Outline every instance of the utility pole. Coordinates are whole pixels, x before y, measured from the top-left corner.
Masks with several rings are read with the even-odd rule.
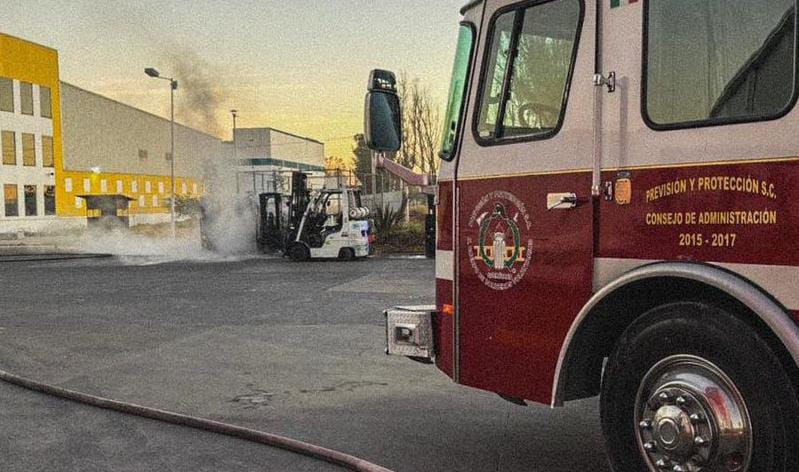
[[[178,81],[173,78],[166,77],[162,77],[157,69],[151,68],[146,68],[144,73],[150,77],[169,81],[171,94],[171,121],[170,125],[171,143],[170,161],[171,173],[171,201],[170,205],[171,219],[171,228],[172,238],[176,240],[176,212],[175,207],[176,193],[175,170],[175,115],[175,91],[178,87]]]
[[[236,190],[237,196],[240,192],[239,173],[238,168],[239,164],[237,154],[237,139],[236,135],[237,125],[237,116],[238,110],[232,108],[231,112],[233,121],[233,134],[232,138],[234,149],[234,160],[233,164],[235,171],[236,186]]]
[[[178,82],[175,80],[171,80],[170,84],[171,94],[171,151],[170,155],[171,171],[171,200],[170,204],[171,218],[171,230],[173,239],[176,239],[176,201],[175,161],[176,160],[175,151],[175,91],[178,86]]]

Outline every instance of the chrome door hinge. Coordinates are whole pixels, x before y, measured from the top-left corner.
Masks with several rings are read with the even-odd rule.
[[[600,72],[593,75],[593,84],[598,87],[605,86],[607,87],[609,93],[614,93],[616,90],[616,72],[614,71],[609,73],[607,77],[603,76]]]

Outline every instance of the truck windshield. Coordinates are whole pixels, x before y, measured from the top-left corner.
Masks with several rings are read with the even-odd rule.
[[[452,159],[459,132],[463,106],[465,99],[466,85],[468,78],[474,39],[474,32],[471,26],[462,23],[460,28],[454,64],[443,133],[442,146],[440,154],[441,158],[447,160]]]

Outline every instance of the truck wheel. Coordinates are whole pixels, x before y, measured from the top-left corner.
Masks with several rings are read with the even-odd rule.
[[[291,259],[296,262],[302,262],[308,260],[310,257],[309,249],[301,244],[294,244],[288,248],[288,254]]]
[[[653,309],[631,325],[621,338],[609,360],[603,377],[601,403],[602,426],[610,460],[615,472],[663,471],[686,472],[787,472],[799,470],[799,457],[795,442],[799,431],[799,404],[789,376],[772,350],[756,332],[740,319],[721,309],[700,303],[677,303]]]
[[[353,248],[342,248],[339,253],[339,259],[350,261],[354,261],[356,258],[356,254]]]

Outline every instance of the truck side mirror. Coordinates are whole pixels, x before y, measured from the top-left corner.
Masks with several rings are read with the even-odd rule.
[[[402,113],[396,86],[396,78],[392,72],[380,70],[373,70],[370,76],[369,87],[365,102],[365,128],[364,133],[367,147],[377,152],[395,152],[400,149],[402,142]]]

